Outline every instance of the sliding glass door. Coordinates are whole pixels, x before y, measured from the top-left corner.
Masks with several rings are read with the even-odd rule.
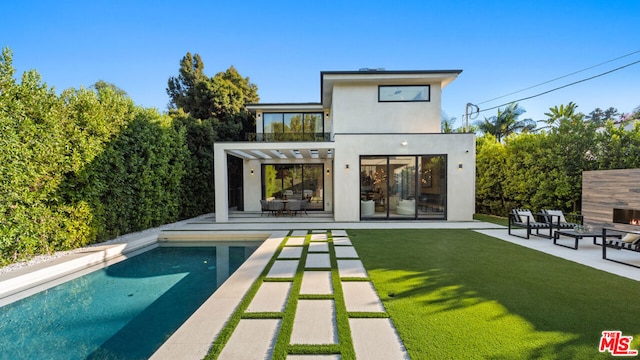
[[[324,210],[323,189],[324,185],[323,170],[323,165],[319,164],[288,164],[286,165],[263,165],[262,172],[263,176],[262,183],[262,187],[263,199],[269,200],[274,199],[307,199],[310,201],[308,210]]]
[[[362,156],[360,162],[360,169],[361,219],[446,219],[446,155],[423,155],[421,156]]]

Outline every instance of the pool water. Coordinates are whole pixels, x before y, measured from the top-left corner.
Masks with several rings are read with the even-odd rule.
[[[151,356],[170,336],[218,287],[222,281],[243,263],[256,247],[226,246],[219,249],[215,247],[159,247],[0,308],[0,359],[145,359]],[[222,257],[218,256],[222,266],[217,266],[217,251]]]

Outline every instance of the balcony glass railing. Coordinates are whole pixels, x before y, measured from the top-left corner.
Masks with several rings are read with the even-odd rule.
[[[301,141],[320,142],[331,141],[331,133],[249,133],[247,141],[268,142],[288,142]]]

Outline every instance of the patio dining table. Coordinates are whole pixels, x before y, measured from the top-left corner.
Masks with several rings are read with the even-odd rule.
[[[299,202],[303,200],[295,199],[275,199],[270,201],[273,201],[271,202],[283,203],[283,211],[282,213],[284,217],[286,212],[288,212],[287,205],[288,203],[293,202]]]

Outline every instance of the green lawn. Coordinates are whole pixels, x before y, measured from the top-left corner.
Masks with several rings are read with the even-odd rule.
[[[620,277],[467,230],[349,230],[349,234],[366,268],[412,359],[579,359],[612,358],[608,353],[599,353],[598,348],[602,330],[620,330],[624,336],[634,336],[631,349],[640,349],[640,282]],[[530,241],[549,241],[538,239]]]

